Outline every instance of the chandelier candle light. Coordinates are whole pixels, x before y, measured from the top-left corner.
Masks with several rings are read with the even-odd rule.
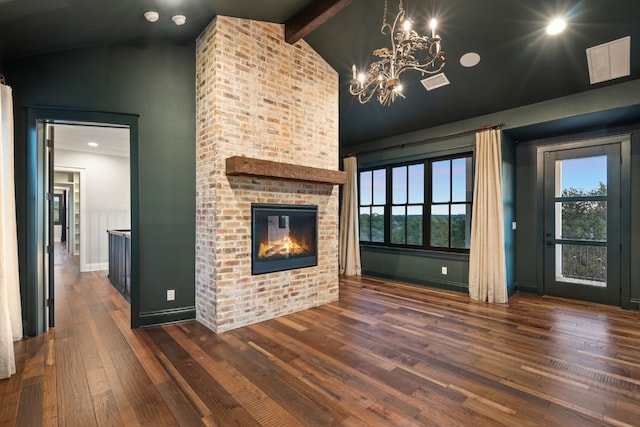
[[[408,70],[415,70],[425,74],[434,74],[440,72],[446,63],[445,56],[441,49],[441,40],[435,31],[437,23],[435,19],[430,20],[431,36],[422,36],[412,29],[412,23],[410,19],[405,19],[405,13],[402,0],[399,1],[399,10],[392,25],[387,22],[387,0],[385,0],[383,22],[381,33],[390,36],[391,46],[374,50],[372,54],[381,59],[370,64],[368,72],[358,73],[355,64],[352,68],[353,75],[350,84],[350,93],[358,98],[359,102],[363,104],[368,102],[375,94],[381,105],[390,105],[398,96],[403,97],[400,75]],[[397,29],[399,23],[403,23],[401,27]]]

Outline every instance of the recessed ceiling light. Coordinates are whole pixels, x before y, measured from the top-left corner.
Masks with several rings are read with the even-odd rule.
[[[473,67],[477,65],[480,61],[480,55],[474,52],[468,52],[461,56],[460,60],[460,64],[465,67]]]
[[[144,13],[144,15],[145,19],[150,22],[157,22],[159,18],[159,16],[158,12],[154,11],[148,11]]]
[[[172,19],[175,24],[179,26],[183,25],[186,21],[186,17],[183,15],[176,15],[172,17]]]
[[[566,21],[562,18],[555,18],[550,21],[550,22],[546,28],[546,33],[549,35],[556,35],[562,32],[566,27]]]
[[[100,145],[96,142],[88,142],[88,146],[93,147],[97,147]]]

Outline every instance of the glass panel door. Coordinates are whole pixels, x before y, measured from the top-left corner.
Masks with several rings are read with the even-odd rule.
[[[560,296],[616,305],[620,305],[620,226],[620,154],[619,143],[585,148],[545,152],[544,196],[545,200],[545,293]]]

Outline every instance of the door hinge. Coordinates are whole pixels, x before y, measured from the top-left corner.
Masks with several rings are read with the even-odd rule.
[[[54,197],[52,193],[47,192],[45,196],[45,200],[48,201],[53,201],[54,199]]]
[[[49,307],[53,307],[54,303],[54,299],[52,298],[50,298],[46,300],[46,306]]]
[[[48,254],[52,254],[53,252],[53,247],[51,245],[47,245],[46,248],[46,253]]]
[[[49,148],[53,148],[54,144],[54,143],[53,139],[46,139],[46,146]]]

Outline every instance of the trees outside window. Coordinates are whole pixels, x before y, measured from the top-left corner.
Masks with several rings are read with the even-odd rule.
[[[570,187],[562,190],[562,202],[558,202],[562,217],[562,238],[569,239],[592,241],[607,241],[607,185],[600,182],[598,187],[587,191],[581,188]],[[563,259],[563,265],[562,277],[569,278],[587,280],[598,282],[606,282],[607,248],[603,246],[577,245],[563,245],[562,255]]]

